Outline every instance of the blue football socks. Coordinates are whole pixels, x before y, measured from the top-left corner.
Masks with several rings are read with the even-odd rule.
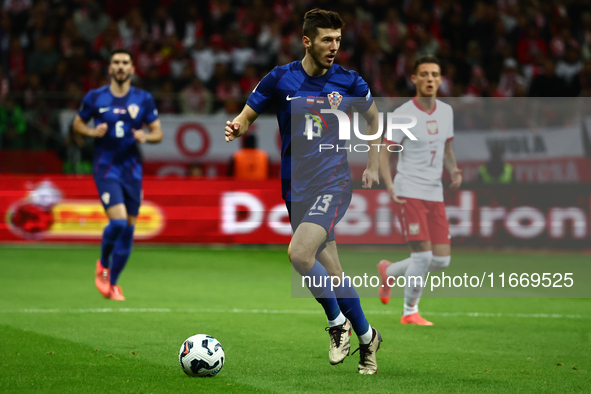
[[[131,253],[133,242],[133,235],[135,226],[126,226],[121,233],[120,237],[117,239],[112,256],[112,263],[110,281],[111,285],[117,284],[118,279],[128,260]]]
[[[104,228],[101,247],[101,264],[106,268],[110,268],[110,257],[116,242],[119,237],[124,229],[127,225],[127,220],[123,219],[111,219],[108,225]]]
[[[334,320],[339,316],[340,312],[339,304],[337,302],[334,291],[331,288],[330,279],[324,279],[329,277],[328,273],[323,265],[316,260],[314,266],[307,273],[303,275],[305,282],[312,294],[324,309],[328,320]]]
[[[334,292],[337,298],[338,305],[345,316],[351,323],[356,334],[359,336],[366,334],[370,327],[368,322],[361,307],[358,293],[351,283],[350,278],[346,277],[344,281],[340,286],[334,288]]]

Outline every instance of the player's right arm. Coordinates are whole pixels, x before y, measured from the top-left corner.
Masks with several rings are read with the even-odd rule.
[[[393,179],[390,168],[390,151],[387,149],[388,141],[384,140],[385,146],[380,150],[379,155],[379,171],[382,178],[390,196],[393,201],[397,203],[402,204],[406,202],[406,200],[400,199],[396,194],[395,188],[393,183]]]
[[[234,120],[226,122],[225,133],[225,140],[229,142],[245,134],[250,126],[257,118],[260,115],[252,109],[247,103],[242,111]]]
[[[92,96],[91,98],[92,91],[85,95],[78,113],[75,118],[72,126],[74,131],[79,134],[90,137],[97,138],[102,138],[106,134],[108,127],[106,123],[102,123],[95,126],[97,127],[92,128],[87,125],[88,120],[92,117],[93,113]]]
[[[252,123],[256,120],[258,116],[269,108],[274,98],[278,77],[277,72],[278,68],[276,67],[262,78],[258,85],[254,89],[250,95],[248,100],[242,112],[232,121],[227,121],[225,128],[225,140],[229,142],[245,134]]]
[[[406,136],[401,129],[394,129],[389,137],[392,140],[384,139],[385,146],[380,151],[380,173],[384,181],[391,199],[396,203],[403,204],[407,201],[398,197],[394,186],[389,161],[391,152],[387,149],[389,145],[396,143],[401,144]],[[403,112],[402,107],[398,107],[393,113]],[[400,155],[397,159],[400,160]]]
[[[103,137],[106,133],[108,129],[107,123],[102,123],[98,125],[94,128],[89,127],[82,119],[78,114],[77,114],[73,123],[73,130],[81,135],[95,138],[99,138]]]

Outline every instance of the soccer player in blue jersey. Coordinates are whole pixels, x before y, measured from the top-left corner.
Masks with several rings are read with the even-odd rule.
[[[336,115],[324,115],[321,123],[309,130],[306,121],[297,108],[307,107],[310,112],[320,115],[322,109],[334,109],[345,110],[347,99],[355,100],[355,108],[362,112],[368,124],[368,134],[375,134],[379,126],[378,113],[367,84],[358,74],[333,63],[340,45],[343,22],[337,13],[318,9],[305,13],[303,28],[303,43],[307,52],[302,60],[275,68],[262,79],[250,96],[242,112],[233,120],[227,122],[225,129],[226,142],[245,134],[249,127],[273,102],[276,106],[282,144],[282,161],[281,165],[282,195],[286,203],[294,233],[288,251],[292,265],[305,278],[313,278],[308,288],[327,314],[330,339],[329,362],[334,365],[342,362],[350,352],[350,336],[352,327],[359,339],[360,360],[358,370],[362,374],[373,374],[377,372],[376,353],[382,340],[378,331],[367,322],[356,291],[348,280],[334,288],[322,278],[329,276],[342,278],[342,268],[338,257],[333,228],[344,215],[350,203],[353,189],[345,149],[319,151],[319,143],[330,142],[344,148],[345,141],[338,141],[338,125]],[[376,144],[370,147],[368,164],[363,176],[363,188],[369,188],[378,182],[378,154]],[[307,143],[306,134],[314,131],[315,143]],[[379,138],[367,143],[380,144]]]
[[[159,143],[163,136],[160,122],[154,100],[151,94],[143,90],[131,86],[130,80],[134,70],[131,53],[123,48],[112,51],[109,65],[110,85],[89,91],[85,96],[73,124],[73,129],[81,135],[95,138],[93,166],[93,175],[100,198],[110,222],[104,229],[101,248],[101,258],[96,262],[95,281],[96,287],[104,297],[115,300],[125,300],[121,287],[117,285],[119,276],[126,264],[132,249],[133,235],[142,197],[142,160],[138,143]],[[87,122],[93,117],[95,127],[88,127]],[[149,133],[142,130],[144,123],[149,127]]]

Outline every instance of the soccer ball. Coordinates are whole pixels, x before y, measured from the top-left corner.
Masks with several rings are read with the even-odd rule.
[[[223,367],[225,360],[225,354],[221,343],[216,339],[211,336],[203,334],[200,334],[189,337],[182,345],[179,354],[179,360],[181,367],[186,374],[190,376],[207,377],[215,376]]]

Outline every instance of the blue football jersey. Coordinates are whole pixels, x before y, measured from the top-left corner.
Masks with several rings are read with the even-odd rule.
[[[132,86],[127,94],[122,97],[115,97],[110,91],[109,85],[89,91],[85,96],[78,113],[82,120],[87,122],[93,117],[95,126],[107,122],[108,130],[104,137],[94,139],[93,174],[95,178],[110,178],[123,180],[142,179],[142,160],[138,144],[133,136],[132,129],[140,130],[144,124],[149,124],[158,119],[158,114],[153,97],[150,93]]]
[[[344,147],[347,142],[338,139],[338,118],[332,114],[322,114],[321,109],[336,109],[347,113],[352,105],[361,113],[367,112],[373,102],[368,85],[357,72],[347,70],[335,63],[323,76],[309,76],[304,70],[300,60],[283,66],[276,67],[263,78],[251,94],[246,104],[259,114],[263,113],[274,103],[277,108],[277,116],[281,137],[281,162],[282,196],[285,200],[295,202],[307,200],[325,192],[338,191],[352,191],[350,169]],[[319,151],[320,144],[334,145],[334,149]]]

